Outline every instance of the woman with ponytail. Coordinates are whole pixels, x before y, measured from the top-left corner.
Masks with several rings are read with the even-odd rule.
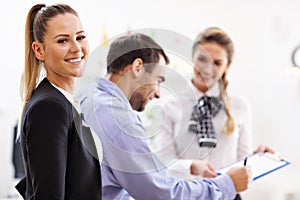
[[[191,180],[201,178],[211,178],[217,176],[216,170],[244,158],[253,152],[251,141],[251,114],[249,105],[244,98],[230,95],[227,92],[228,81],[227,74],[233,59],[234,47],[232,40],[224,31],[217,27],[210,27],[199,34],[194,41],[192,49],[192,60],[194,67],[193,76],[191,81],[188,85],[176,98],[172,97],[168,98],[164,103],[163,108],[165,119],[160,132],[156,135],[153,147],[157,154],[168,167],[171,174],[178,177]],[[256,151],[266,151],[273,152],[273,150],[266,146],[260,145]],[[240,199],[239,194],[235,199]]]
[[[83,67],[89,52],[88,41],[77,12],[69,6],[64,4],[58,4],[47,6],[43,4],[36,4],[29,10],[26,21],[25,36],[25,66],[21,83],[21,94],[24,104],[19,126],[21,146],[25,170],[25,176],[16,187],[24,199],[46,200],[87,199],[101,200],[101,177],[100,166],[94,141],[89,128],[83,126],[80,110],[73,97],[75,80],[82,75]],[[45,77],[40,76],[43,69],[46,73]]]

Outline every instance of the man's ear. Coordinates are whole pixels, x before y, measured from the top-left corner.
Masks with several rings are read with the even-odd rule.
[[[132,63],[132,67],[133,75],[136,77],[140,77],[142,74],[144,70],[143,61],[141,58],[136,58]]]
[[[32,48],[35,54],[35,56],[38,60],[43,61],[44,61],[45,57],[43,47],[41,43],[35,41],[35,42],[32,43]]]

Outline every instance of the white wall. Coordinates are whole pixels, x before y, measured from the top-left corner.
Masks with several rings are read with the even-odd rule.
[[[300,72],[289,74],[291,67],[290,55],[293,47],[300,43],[300,14],[299,10],[300,4],[297,0],[276,1],[270,0],[260,1],[256,0],[247,2],[235,0],[220,1],[214,0],[189,0],[181,1],[167,0],[163,1],[155,0],[144,2],[136,0],[85,1],[73,0],[74,1],[63,1],[73,6],[79,13],[88,34],[92,51],[100,44],[102,31],[105,27],[109,37],[125,32],[130,28],[134,29],[143,28],[159,28],[168,29],[182,34],[192,39],[207,26],[219,26],[229,33],[235,42],[236,50],[235,58],[230,73],[230,92],[246,96],[251,102],[253,109],[253,120],[254,140],[255,144],[262,143],[272,146],[292,162],[291,168],[299,170],[300,166],[300,160],[297,155],[298,146],[300,138],[300,123],[298,122],[300,113]],[[2,93],[0,107],[0,148],[0,195],[12,186],[12,178],[13,174],[11,160],[12,128],[18,116],[20,107],[19,88],[19,82],[23,64],[23,52],[24,24],[27,11],[35,3],[40,1],[22,1],[12,0],[6,2],[6,6],[1,7],[1,53],[0,84]],[[59,2],[49,0],[50,3]]]

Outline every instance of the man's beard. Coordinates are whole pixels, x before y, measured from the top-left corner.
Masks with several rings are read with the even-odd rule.
[[[131,96],[129,100],[130,103],[133,109],[139,112],[143,111],[145,108],[146,101],[144,100],[142,95],[140,93],[136,92],[134,92]]]

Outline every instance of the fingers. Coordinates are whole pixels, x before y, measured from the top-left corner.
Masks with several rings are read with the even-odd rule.
[[[248,174],[248,181],[251,182],[253,181],[252,172],[251,168],[252,170],[251,166],[246,166]]]
[[[213,170],[205,170],[203,174],[201,175],[205,178],[213,178],[217,176],[218,174]]]
[[[191,167],[191,174],[196,175],[200,175],[205,178],[213,178],[217,176],[217,173],[216,173],[214,168],[206,161],[197,160],[193,160]]]
[[[273,154],[274,153],[276,152],[270,147],[265,145],[259,145],[258,148],[253,152],[255,153],[259,153],[268,152]]]
[[[248,176],[249,174],[248,179],[247,189],[250,187],[252,182],[253,182],[253,178],[252,173],[251,166],[247,166],[248,172]]]
[[[248,184],[251,180],[252,182],[251,169],[249,166],[244,166],[246,167],[234,167],[228,170],[227,174],[230,176],[234,184],[236,191],[237,192],[241,192],[247,189],[248,188]]]
[[[207,166],[208,172],[210,177],[208,178],[213,178],[217,176],[219,174],[217,174],[215,169],[208,163]]]
[[[216,170],[211,166],[212,165],[208,163],[207,165],[209,169],[209,170],[214,171]]]
[[[267,146],[265,146],[265,148],[264,152],[268,152],[274,154],[275,152],[273,149]]]
[[[217,176],[217,173],[216,173],[214,168],[207,162],[202,162],[202,177],[207,178],[213,178]]]

